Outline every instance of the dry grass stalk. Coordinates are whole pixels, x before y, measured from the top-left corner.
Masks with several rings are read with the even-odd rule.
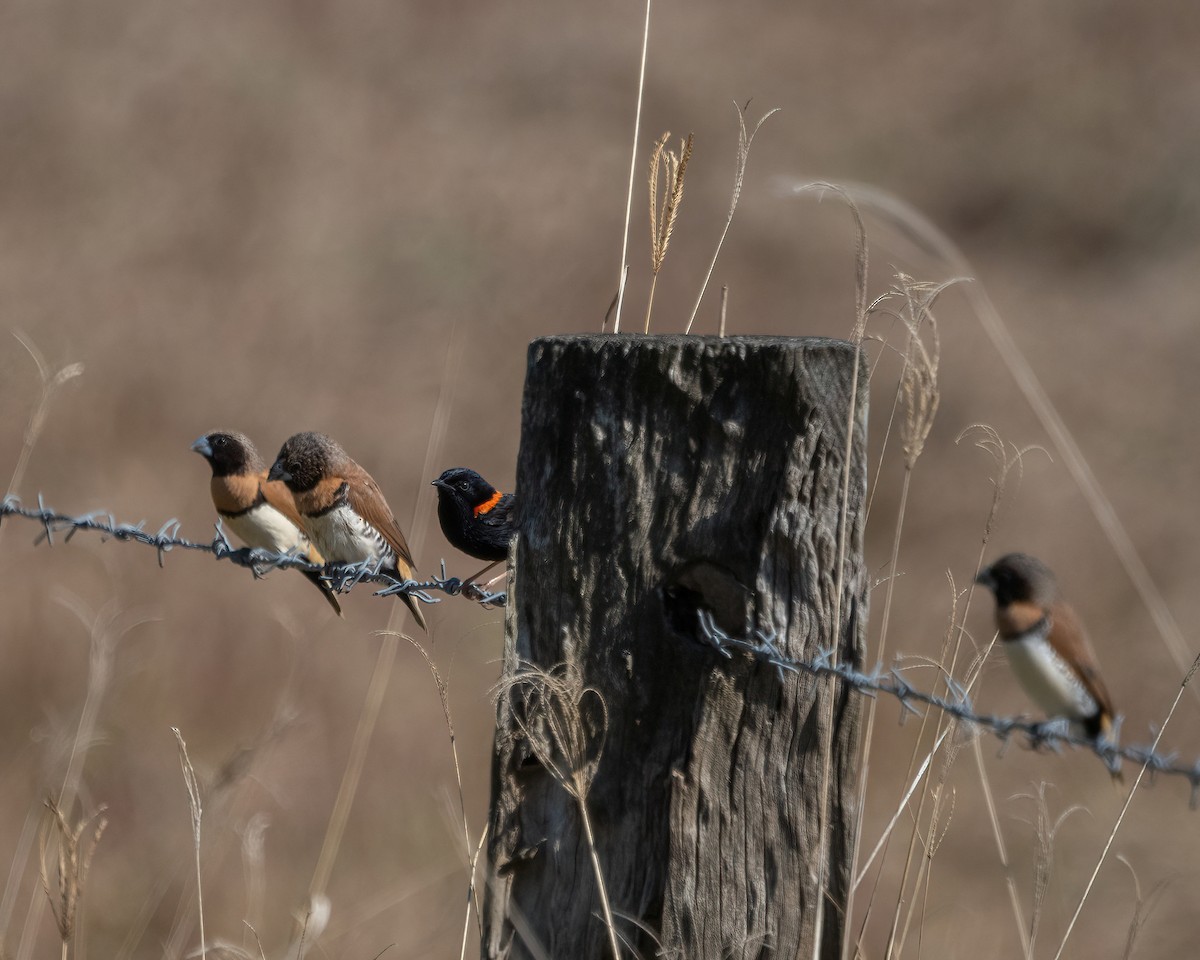
[[[331,903],[328,897],[318,895],[312,896],[303,916],[298,918],[298,932],[295,939],[284,951],[283,956],[289,960],[303,960],[311,948],[326,930],[331,914]],[[239,960],[253,960],[246,956],[243,951],[239,951]]]
[[[40,395],[31,412],[24,434],[22,447],[6,490],[13,494],[21,484],[33,451],[43,429],[52,397],[64,385],[84,372],[83,363],[68,364],[53,372],[34,342],[20,331],[12,330],[13,335],[35,361],[41,383]],[[73,801],[84,754],[92,741],[96,713],[111,671],[110,660],[101,657],[102,677],[89,671],[87,692],[58,803],[68,807]],[[5,941],[20,886],[16,879],[23,874],[31,850],[39,818],[32,808],[25,820],[10,867],[9,878],[0,901],[0,954],[6,955]],[[42,901],[34,893],[17,955],[23,960],[31,955],[39,924]],[[92,643],[90,665],[96,667],[98,658],[97,627],[100,621],[97,615],[90,624]],[[113,642],[101,644],[111,659]],[[116,615],[105,625],[111,627],[116,619]],[[82,606],[82,601],[76,601],[76,607]],[[0,524],[0,538],[4,528]]]
[[[655,956],[661,958],[667,957],[668,953],[660,938],[659,933],[640,918],[618,910],[614,910],[614,915],[624,920],[641,931],[654,942]],[[636,947],[623,935],[620,940],[628,946],[631,956],[639,957]]]
[[[919,282],[902,273],[898,273],[896,291],[903,303],[901,317],[909,333],[900,380],[901,404],[903,415],[900,430],[904,453],[906,470],[911,471],[920,455],[931,430],[940,400],[937,377],[940,357],[940,342],[937,323],[932,311],[933,306],[940,294],[960,280],[951,280],[939,283]]]
[[[249,780],[257,760],[269,747],[283,739],[298,718],[288,689],[281,694],[269,724],[247,745],[239,746],[219,765],[207,784],[204,795],[210,834],[213,823],[223,824],[232,805],[239,797],[238,787]],[[113,960],[129,960],[135,953],[167,894],[180,886],[182,867],[174,863],[164,874],[155,879],[136,916],[130,923],[123,942],[113,955]],[[170,932],[158,949],[163,957],[182,957],[191,938],[192,912],[196,906],[189,887],[177,905]],[[253,867],[259,878],[247,873],[247,912],[253,918],[256,903],[261,905],[262,894],[255,894],[255,887],[265,884],[260,864]],[[259,833],[266,825],[265,814],[254,814],[242,832],[243,864],[247,858],[247,847],[253,848],[259,841],[250,839],[249,834]],[[222,856],[219,839],[216,851],[210,847],[210,859],[220,860]],[[231,834],[217,831],[218,838]],[[246,925],[254,929],[252,921]]]
[[[856,238],[855,253],[855,323],[850,340],[859,344],[864,336],[871,309],[868,303],[869,250],[865,222],[861,212],[858,192],[846,186],[825,181],[813,181],[792,186],[790,191],[796,195],[815,194],[820,201],[827,194],[833,194],[843,201],[850,212],[854,222]]]
[[[171,730],[177,741],[183,775],[188,794],[189,806],[192,824],[194,858],[197,889],[197,899],[200,942],[200,954],[203,960],[206,951],[200,850],[203,810],[201,792],[195,772],[187,752],[186,744],[178,728],[172,726]]]
[[[964,428],[955,440],[956,444],[971,437],[975,447],[984,451],[991,457],[997,471],[988,479],[993,488],[993,496],[985,524],[983,543],[985,550],[1000,517],[1002,505],[1005,501],[1010,472],[1016,469],[1018,483],[1023,476],[1024,456],[1036,451],[1050,457],[1049,451],[1038,445],[1028,445],[1019,448],[1004,441],[996,429],[987,424],[975,423]]]
[[[726,325],[728,301],[728,285],[723,285],[721,291],[718,334],[719,338],[724,338],[726,333]]]
[[[54,766],[63,760],[66,768],[56,802],[60,809],[69,809],[75,802],[88,752],[97,740],[96,729],[100,709],[114,673],[118,642],[133,629],[152,620],[120,610],[118,600],[110,600],[97,611],[91,610],[82,599],[60,587],[54,591],[54,599],[78,618],[89,634],[89,655],[85,697],[74,734],[55,735]],[[16,960],[29,960],[33,956],[45,902],[34,889],[16,954]],[[39,818],[30,818],[26,824],[28,832],[22,834],[10,870],[10,878],[22,875],[31,852]],[[19,884],[11,884],[0,904],[0,943],[4,943]]]
[[[1018,939],[1024,953],[1025,960],[1033,960],[1029,945],[1029,935],[1012,871],[992,789],[983,756],[980,738],[975,737],[972,746],[988,816],[1002,869],[1017,932]],[[986,662],[991,649],[991,644],[981,655],[982,662]]]
[[[325,892],[349,817],[365,763],[367,750],[381,710],[398,649],[397,634],[392,628],[381,637],[381,644],[368,686],[341,782],[309,889],[310,898],[321,895]],[[397,601],[390,616],[390,622],[400,619],[398,611],[405,608]]]
[[[666,147],[671,132],[667,131],[657,140],[651,155],[648,183],[652,278],[647,307],[644,332],[648,334],[657,279],[667,252],[683,197],[685,175],[694,145],[694,134],[689,134],[687,141],[682,141],[678,155]],[[659,185],[660,169],[665,173],[665,186],[660,195]]]
[[[239,796],[238,787],[249,779],[257,761],[269,747],[281,741],[296,722],[298,715],[289,689],[284,689],[278,698],[270,721],[249,743],[237,746],[220,763],[216,764],[203,789],[203,821],[208,823],[211,836],[213,823],[224,824],[231,806]],[[184,956],[187,945],[192,939],[200,902],[198,897],[191,897],[190,882],[176,907],[175,918],[161,951],[164,956]],[[178,885],[178,878],[182,871],[177,867],[158,882],[154,891],[147,899],[116,958],[120,960],[132,956],[162,898]],[[218,831],[215,850],[210,842],[209,859],[223,860],[222,843],[232,835],[232,831]],[[215,950],[216,941],[202,942],[208,950]]]
[[[898,297],[903,302],[900,314],[908,332],[908,341],[903,357],[904,362],[897,390],[897,401],[902,408],[901,433],[905,456],[905,467],[900,500],[894,532],[888,581],[882,618],[877,659],[884,660],[898,565],[899,553],[913,471],[932,426],[939,400],[937,372],[940,353],[936,324],[932,312],[933,302],[946,285],[920,284],[899,273],[893,290],[866,309],[868,314],[879,309],[891,299]],[[872,698],[867,708],[868,714],[862,749],[865,758],[858,788],[864,805],[870,773],[869,757],[874,733],[877,700]],[[862,816],[857,822],[852,863],[852,876],[858,855]],[[927,346],[921,337],[927,330],[932,346]],[[848,946],[850,926],[848,921],[843,946]],[[857,295],[860,305],[866,289],[862,287]]]
[[[7,492],[12,493],[20,486],[33,450],[44,426],[50,403],[55,393],[65,384],[83,373],[84,365],[78,362],[65,365],[57,371],[52,370],[36,345],[28,336],[17,330],[13,330],[12,334],[30,355],[36,365],[41,383],[40,395],[30,414],[24,434],[22,447],[8,485]]]
[[[538,760],[574,798],[586,797],[602,755],[607,727],[607,707],[599,692],[584,685],[578,668],[571,664],[560,664],[548,670],[524,662],[516,674],[502,681],[498,693],[513,699],[515,720]],[[595,712],[587,709],[588,703],[595,704]]]
[[[49,815],[44,821],[39,836],[39,871],[41,883],[61,939],[61,955],[64,959],[68,956],[70,944],[75,937],[78,908],[97,846],[108,822],[102,815],[106,808],[102,805],[91,815],[81,820],[72,828],[52,796],[43,801]],[[54,831],[56,855],[56,882],[52,893],[47,860],[51,829]],[[84,832],[95,823],[89,838],[84,839]]]
[[[984,428],[984,434],[978,445],[992,453],[998,468],[998,475],[992,479],[993,493],[980,550],[974,569],[980,565],[996,521],[1010,470],[1016,466],[1020,472],[1024,455],[1029,449],[1008,448],[992,428]],[[951,619],[952,632],[948,634],[941,653],[941,663],[949,662],[946,672],[947,677],[954,676],[964,637],[968,636],[965,627],[966,619],[976,587],[973,576],[966,594],[962,618],[956,629]],[[906,421],[913,421],[917,427],[910,426],[905,441],[906,456],[923,445],[924,439],[919,433],[920,419],[906,413]],[[967,673],[969,679],[967,689],[971,688],[980,674],[992,648],[990,644],[982,654],[977,654]],[[1010,878],[1009,889],[1011,902],[1022,943],[1026,944],[1024,920],[1015,891]],[[1003,865],[1007,863],[1000,826],[994,815],[994,802],[989,795],[989,807],[993,815],[993,829]],[[943,726],[952,731],[959,727],[956,719],[939,716],[936,730],[940,733]],[[914,315],[909,311],[904,317],[906,325],[912,321]],[[981,767],[981,778],[987,791],[986,775]],[[897,954],[901,954],[904,940],[902,936]],[[948,680],[946,686],[948,693],[954,693]],[[941,291],[932,289],[928,292],[935,296]],[[976,748],[977,762],[981,762],[981,756]],[[913,447],[914,438],[919,441],[919,447]]]
[[[893,393],[891,406],[885,425],[882,440],[865,507],[865,522],[869,524],[877,492],[884,476],[883,464],[887,463],[892,433],[895,426],[900,405],[901,393],[900,384],[898,380]],[[890,343],[891,330],[886,336],[867,335],[864,339],[881,343],[885,348],[894,350]],[[872,364],[869,373],[870,380],[874,382],[877,370],[887,351],[882,351]],[[893,327],[899,322],[896,316],[892,315]],[[878,308],[878,300],[869,310],[874,311]]]
[[[366,755],[378,718],[394,664],[398,643],[396,635],[406,608],[397,600],[392,607],[366,694],[349,755],[309,889],[310,900],[324,895],[338,853],[361,777]],[[440,461],[440,451],[447,429],[459,378],[451,374],[457,369],[464,343],[460,326],[456,321],[447,345],[439,394],[432,421],[421,477],[433,475],[432,464]],[[413,532],[408,541],[414,553],[419,555],[427,527],[429,514],[415,508],[407,528]]]
[[[925,855],[922,861],[915,888],[922,888],[921,921],[918,930],[918,957],[920,956],[927,913],[934,857],[949,830],[955,807],[956,791],[947,788],[948,774],[967,739],[978,739],[970,732],[966,738],[954,736],[945,752],[939,781],[932,792],[933,807],[930,815],[927,838],[924,842]],[[915,898],[907,916],[898,954],[902,955],[915,905]],[[945,807],[947,794],[949,795],[949,807]],[[950,734],[955,733],[954,729],[949,729]]]
[[[1053,960],[1060,960],[1070,936],[1094,885],[1095,881],[1127,813],[1138,788],[1148,769],[1149,760],[1140,769],[1100,855]],[[1151,745],[1151,754],[1157,754],[1159,743],[1177,708],[1182,697],[1200,666],[1200,655],[1197,655],[1183,679],[1172,704]]]
[[[994,491],[986,518],[979,552],[975,562],[975,570],[980,568],[993,532],[998,522],[1003,504],[1007,502],[1006,496],[1010,474],[1015,467],[1017,482],[1023,477],[1024,456],[1033,451],[1047,452],[1035,444],[1020,448],[1005,442],[994,428],[985,424],[973,424],[962,431],[954,442],[959,443],[969,436],[974,436],[974,445],[990,455],[996,471],[989,479]],[[1013,875],[1002,828],[979,740],[974,738],[973,753],[993,837],[1001,866],[1018,939],[1026,960],[1032,960],[1032,943]],[[977,586],[972,578],[966,599],[962,621],[964,625]],[[996,642],[994,637],[978,657],[980,663],[986,663]],[[965,626],[959,630],[958,644],[965,634]],[[955,658],[959,654],[956,643]]]
[[[940,342],[932,307],[938,296],[949,287],[965,280],[960,278],[937,283],[919,282],[898,271],[893,287],[867,307],[868,318],[883,314],[906,331],[906,347],[900,354],[903,363],[886,426],[877,468],[867,504],[868,519],[881,477],[892,429],[903,403],[904,420],[901,431],[904,442],[906,467],[911,468],[919,456],[932,425],[940,398],[936,380],[939,361]],[[867,337],[890,347],[889,336]],[[926,344],[921,334],[927,325],[932,343]],[[882,353],[871,367],[872,378],[882,358]],[[897,309],[891,305],[898,298],[902,305]]]
[[[258,945],[258,953],[253,953],[243,946],[216,937],[208,947],[208,951],[212,954],[215,960],[266,960],[265,955],[262,950],[261,941]],[[199,955],[199,950],[194,953],[189,954],[187,960]],[[253,933],[257,938],[257,931]]]
[[[260,936],[255,928],[248,923],[245,923],[254,937],[258,950],[258,960],[267,960]]]
[[[465,960],[466,955],[472,902],[474,902],[475,912],[478,923],[481,915],[476,893],[476,877],[478,861],[488,833],[488,826],[485,825],[473,855],[470,859],[469,890],[467,911],[464,920],[460,952],[460,960]],[[479,933],[482,939],[482,928]]]
[[[622,270],[619,286],[612,299],[603,319],[601,333],[607,332],[609,322],[613,317],[623,288],[628,276],[628,265],[625,265]]]
[[[1166,888],[1168,882],[1164,880],[1157,883],[1147,897],[1143,898],[1140,883],[1136,873],[1130,862],[1122,855],[1117,855],[1116,859],[1126,866],[1133,880],[1135,893],[1135,904],[1134,913],[1128,930],[1123,960],[1130,960],[1141,932],[1159,898]]]
[[[265,812],[259,811],[251,816],[247,823],[240,829],[244,880],[246,888],[246,904],[244,925],[258,939],[257,928],[263,921],[266,892],[265,861],[265,834],[270,825],[270,818]],[[260,954],[263,948],[259,941],[258,945]]]
[[[619,333],[626,280],[628,275],[628,249],[639,140],[640,136],[640,124],[644,94],[652,0],[646,0],[642,47],[639,73],[638,90],[627,198],[616,309],[613,332]]]
[[[739,107],[736,101],[734,105],[738,116],[739,136],[735,168],[735,176],[729,211],[695,304],[685,329],[685,334],[690,333],[714,270],[737,207],[743,186],[748,158],[753,139],[766,120],[781,108],[774,108],[765,113],[755,124],[752,130],[747,130],[746,119],[746,111],[749,106],[749,102]]]
[[[928,751],[899,808],[862,870],[863,875],[880,851],[885,859],[899,814],[908,804],[914,791],[931,765],[933,758],[948,740],[952,743],[951,759],[943,768],[942,778],[943,782],[950,765],[967,738],[977,742],[978,737],[974,730],[968,728],[966,738],[959,735],[957,721],[943,726],[943,716],[939,713],[939,719],[933,735],[933,745]],[[951,673],[942,665],[953,634],[963,629],[955,623],[958,595],[950,576],[952,607],[942,651],[942,660],[926,662],[938,670],[952,696],[971,696],[983,672],[990,646],[969,664],[962,682],[952,687]],[[914,857],[919,827],[923,819],[926,801],[932,797],[932,790],[927,783],[913,819],[913,830],[908,849],[889,940],[888,954],[901,952],[896,948],[899,916],[903,903],[903,893],[906,888]],[[856,942],[860,945],[870,916],[882,876],[882,868],[876,877]],[[920,746],[931,714],[927,711],[923,716],[910,761],[908,780],[916,766]],[[855,882],[856,887],[862,878],[861,874]]]
[[[850,201],[849,206],[856,228],[856,245],[855,320],[851,339],[855,347],[850,395],[848,404],[846,438],[844,447],[838,522],[834,612],[831,635],[833,639],[831,663],[836,666],[839,660],[842,631],[842,614],[850,481],[862,352],[862,343],[867,321],[867,302],[869,247],[865,225],[856,206]],[[837,690],[832,684],[826,691],[828,697],[824,714],[824,734],[822,738],[823,763],[819,789],[817,866],[819,891],[815,912],[814,953],[819,953],[823,937],[824,914],[827,896],[826,883],[827,867],[826,856],[829,827],[826,816],[831,778],[833,716]],[[843,948],[847,945],[850,916],[850,904],[846,903]],[[768,114],[761,119],[754,132],[767,119]]]
[[[1034,883],[1031,919],[1026,952],[1028,956],[1034,955],[1043,912],[1046,894],[1049,888],[1054,860],[1054,844],[1058,830],[1072,814],[1085,809],[1082,805],[1073,805],[1064,810],[1058,817],[1052,820],[1046,798],[1047,783],[1039,782],[1034,793],[1018,795],[1017,799],[1027,799],[1033,802],[1035,814],[1033,821],[1027,821],[1033,826],[1036,845]]]
[[[497,689],[499,696],[510,699],[514,719],[535,757],[577,804],[590,855],[613,959],[620,960],[620,947],[587,805],[587,797],[602,755],[607,728],[607,706],[597,690],[585,686],[578,668],[571,664],[560,664],[548,670],[525,662],[515,674],[502,680]]]
[[[949,284],[920,283],[899,272],[893,290],[873,303],[867,313],[876,312],[895,297],[902,301],[899,317],[904,322],[908,335],[897,392],[897,401],[902,413],[900,432],[904,450],[905,468],[889,567],[892,575],[888,578],[877,659],[884,660],[898,565],[898,558],[913,470],[931,430],[940,399],[937,379],[940,350],[936,321],[932,312],[933,302]],[[864,752],[869,754],[873,736],[876,702],[873,698],[868,707]],[[860,788],[865,794],[867,770],[866,766]],[[930,342],[926,343],[922,335],[927,335]]]
[[[933,836],[940,809],[939,797],[952,763],[962,745],[962,741],[955,736],[956,724],[943,725],[943,717],[939,715],[934,735],[935,742],[941,742],[943,730],[951,735],[937,785],[931,785],[927,780],[914,820],[888,942],[886,957],[902,956],[904,944],[916,901],[915,891],[920,890],[928,861],[922,858],[913,886],[914,894],[902,928],[900,921],[909,875],[912,869],[927,800],[932,805],[929,817],[929,836]],[[950,690],[954,667],[944,667],[947,650],[953,641],[956,628],[959,595],[952,577],[948,575],[951,599],[950,613],[939,659],[933,664],[945,681],[946,687]],[[930,714],[926,711],[916,743],[920,744]]]
[[[923,887],[921,911],[921,920],[918,930],[918,945],[917,954],[919,960],[923,946],[923,935],[928,914],[928,904],[934,858],[938,849],[948,833],[955,808],[956,792],[952,787],[949,791],[949,806],[945,813],[944,822],[941,822],[942,810],[946,790],[944,779],[935,792],[935,811],[931,819],[929,837],[926,843],[925,868],[925,878]],[[954,761],[948,758],[946,766]],[[948,754],[957,750],[955,746]],[[937,834],[940,827],[941,833]]]
[[[459,807],[464,843],[465,862],[472,868],[469,889],[468,921],[470,910],[470,904],[473,902],[482,937],[481,917],[478,893],[474,881],[474,865],[460,764],[457,749],[457,742],[448,697],[448,686],[429,654],[421,644],[412,637],[405,634],[392,634],[407,641],[423,659],[435,683],[443,713],[444,722],[449,736],[458,794]]]

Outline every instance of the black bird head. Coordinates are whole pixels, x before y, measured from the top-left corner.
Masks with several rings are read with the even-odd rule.
[[[446,470],[432,482],[438,489],[439,500],[449,500],[463,505],[472,510],[498,498],[496,489],[476,472],[466,467],[457,467]]]
[[[260,472],[264,465],[253,443],[243,434],[233,431],[213,431],[197,439],[191,446],[192,450],[202,455],[210,465],[214,477],[234,476],[249,472]]]

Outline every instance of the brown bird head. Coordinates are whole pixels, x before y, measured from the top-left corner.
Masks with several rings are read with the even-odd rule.
[[[292,436],[283,445],[268,475],[268,480],[282,480],[294,494],[311,490],[326,476],[334,475],[348,459],[346,453],[334,440],[323,434],[312,432],[304,432]]]
[[[214,477],[236,476],[248,473],[260,473],[265,466],[253,443],[245,435],[235,431],[213,431],[202,436],[191,445],[191,449],[204,457],[210,465]]]
[[[979,572],[975,581],[990,589],[995,596],[998,607],[1002,608],[1014,603],[1031,603],[1047,609],[1057,598],[1058,591],[1056,579],[1052,571],[1038,559],[1024,553],[1010,553]]]

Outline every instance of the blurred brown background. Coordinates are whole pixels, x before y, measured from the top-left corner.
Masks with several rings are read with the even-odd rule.
[[[424,567],[469,572],[439,536],[423,462],[442,383],[453,379],[453,408],[436,467],[470,463],[505,489],[513,479],[526,342],[543,333],[598,330],[617,278],[643,10],[638,4],[118,1],[97,5],[17,1],[0,10],[0,317],[35,341],[54,366],[81,361],[87,370],[59,392],[18,493],[78,513],[99,509],[154,527],[173,516],[197,539],[212,533],[206,466],[187,445],[217,425],[246,430],[269,455],[296,429],[330,431],[381,481]],[[1187,424],[1200,396],[1196,287],[1200,248],[1200,15],[1187,3],[723,3],[658,3],[652,25],[625,328],[640,324],[649,272],[643,173],[651,141],[663,130],[697,134],[684,205],[656,294],[654,329],[681,330],[726,214],[736,141],[734,102],[753,97],[750,115],[781,106],[754,143],[744,195],[698,326],[712,333],[720,284],[729,283],[731,332],[848,335],[853,311],[853,234],[843,205],[780,197],[773,176],[869,182],[910,200],[959,243],[1089,459],[1187,635],[1200,610],[1196,439]],[[283,956],[306,896],[391,604],[357,590],[341,623],[297,575],[262,581],[198,554],[171,554],[160,571],[152,551],[82,535],[67,545],[33,547],[34,526],[16,520],[0,528],[0,864],[15,864],[0,911],[7,955],[47,955],[57,939],[47,915],[30,927],[37,873],[20,844],[43,796],[61,787],[86,694],[90,633],[73,610],[129,632],[117,641],[82,770],[83,809],[106,802],[110,821],[87,884],[79,940],[92,957],[181,955],[197,947],[186,796],[170,726],[182,729],[201,780],[223,783],[205,806],[206,935],[257,949],[242,920],[253,923],[268,957]],[[467,883],[452,761],[434,685],[416,653],[402,648],[328,889],[333,912],[314,956],[457,956]],[[958,291],[941,300],[942,410],[913,480],[889,648],[935,656],[949,609],[948,569],[962,588],[973,574],[991,491],[987,456],[955,438],[966,425],[986,420],[1017,445],[1048,442]],[[1179,685],[1179,672],[1061,461],[1033,456],[987,553],[1023,548],[1048,560],[1085,616],[1132,741],[1147,742]],[[1046,780],[1051,815],[1085,804],[1058,832],[1036,954],[1051,957],[1123,800],[1093,756],[1006,753],[983,741],[1026,917],[1034,885],[1034,805],[1015,796]],[[934,861],[921,948],[927,957],[1012,957],[1020,953],[970,751],[951,770],[955,812]],[[1200,824],[1179,781],[1138,794],[1113,848],[1134,868],[1144,894],[1166,881],[1135,955],[1178,958],[1194,951]],[[431,611],[431,653],[448,678],[473,836],[484,822],[501,616],[452,599]],[[1136,896],[1129,870],[1110,858],[1065,955],[1120,957]],[[894,809],[916,729],[883,701],[864,831],[868,850]],[[0,464],[15,464],[39,387],[33,361],[5,330],[0,351]],[[945,279],[949,268],[881,235],[872,250],[872,293],[887,289],[893,263],[924,279]],[[884,576],[901,483],[893,457],[871,517],[871,567]],[[1031,710],[997,655],[980,688],[980,706],[1006,714]],[[865,945],[882,957],[900,866],[890,857]],[[1189,758],[1200,752],[1196,700],[1188,696],[1163,741]],[[876,450],[894,388],[894,363],[872,385]],[[977,598],[967,622],[982,643],[990,637],[988,604]],[[265,826],[261,862],[243,857],[243,839]],[[456,323],[466,349],[447,370],[447,349]]]

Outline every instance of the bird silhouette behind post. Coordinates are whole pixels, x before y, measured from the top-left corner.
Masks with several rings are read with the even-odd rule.
[[[977,574],[976,581],[990,589],[996,598],[995,621],[1014,674],[1031,700],[1050,717],[1065,717],[1093,738],[1111,735],[1115,713],[1112,700],[1100,675],[1098,663],[1078,615],[1060,595],[1055,575],[1044,563],[1027,554],[1011,552]]]
[[[191,449],[204,457],[212,469],[210,491],[215,508],[224,522],[248,547],[280,554],[295,553],[312,563],[322,565],[326,561],[301,528],[301,520],[291,493],[284,484],[269,480],[266,464],[249,438],[235,431],[211,431],[191,444]],[[315,584],[338,615],[342,615],[340,605],[330,585],[314,571],[302,571],[305,577]]]
[[[378,564],[380,570],[402,581],[416,580],[415,565],[404,536],[377,483],[335,440],[323,434],[306,432],[293,435],[284,443],[268,475],[269,479],[282,481],[293,494],[304,530],[329,562],[347,564],[370,562]],[[417,600],[405,594],[403,598],[421,629],[428,630]]]

